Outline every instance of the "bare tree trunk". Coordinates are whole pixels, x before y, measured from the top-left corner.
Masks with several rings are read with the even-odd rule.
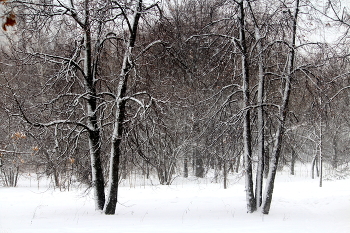
[[[225,142],[224,137],[221,143],[221,147],[222,159],[220,158],[218,159],[221,159],[223,163],[223,177],[224,189],[227,189],[227,180],[228,180],[227,178],[229,170],[227,167],[227,166],[229,162],[226,155],[225,150]]]
[[[204,178],[204,172],[205,174],[203,156],[200,151],[198,147],[198,142],[196,142],[195,145],[193,153],[194,163],[194,173],[196,177],[200,178]],[[199,122],[198,122],[195,120],[194,119],[193,126],[193,131],[196,135],[200,134]]]
[[[102,210],[105,202],[104,179],[101,160],[100,156],[101,149],[100,134],[100,130],[97,121],[96,109],[97,103],[97,96],[95,86],[95,81],[93,76],[92,67],[93,67],[92,60],[92,53],[90,23],[90,19],[89,0],[85,0],[85,21],[83,25],[84,35],[84,47],[85,51],[84,58],[84,75],[86,92],[88,93],[87,99],[88,121],[89,130],[88,135],[88,139],[89,143],[91,164],[92,178],[92,186],[94,191],[95,199],[95,209]]]
[[[333,169],[336,169],[338,165],[338,147],[337,138],[335,135],[332,140],[333,152],[332,161],[332,165]]]
[[[254,194],[252,167],[252,152],[251,145],[252,141],[251,136],[250,110],[250,104],[249,81],[249,73],[248,54],[246,42],[245,29],[245,19],[244,4],[244,0],[238,1],[239,8],[239,16],[240,38],[241,56],[242,74],[242,78],[243,86],[242,84],[243,94],[244,109],[243,122],[243,134],[245,170],[245,186],[246,192],[247,210],[250,214],[256,210],[256,203],[255,199]]]
[[[122,126],[125,116],[125,101],[118,101],[116,108],[117,108],[113,134],[112,137],[112,145],[110,158],[109,171],[108,189],[107,196],[106,204],[104,208],[104,214],[115,214],[115,210],[117,202],[119,174],[119,163],[121,155],[120,144],[121,146],[122,136],[123,126]],[[125,94],[126,85],[123,89]]]
[[[115,214],[115,210],[117,202],[118,188],[119,163],[121,155],[121,151],[120,147],[122,139],[123,131],[123,122],[125,118],[125,100],[121,100],[125,96],[127,80],[130,71],[131,65],[129,62],[130,57],[132,48],[130,46],[124,56],[124,60],[122,70],[120,77],[119,84],[117,92],[117,99],[115,116],[115,120],[112,137],[112,142],[109,166],[109,176],[108,185],[107,198],[104,209],[104,214]]]
[[[55,187],[59,188],[61,189],[60,185],[59,176],[57,169],[57,164],[52,161],[55,158],[50,158],[50,155],[47,155],[47,156],[49,159],[49,164],[51,165],[54,178],[55,183]],[[54,132],[55,141],[55,144],[53,152],[53,155],[57,158],[59,158],[59,149],[58,132],[58,127],[56,124]]]
[[[264,157],[265,159],[264,150],[265,138],[264,123],[265,125],[264,112],[263,104],[264,102],[264,87],[265,79],[264,60],[262,44],[262,38],[260,32],[259,26],[251,7],[250,3],[248,2],[250,8],[255,22],[255,38],[257,42],[257,49],[259,54],[258,59],[258,76],[259,80],[258,85],[258,97],[257,95],[258,107],[257,112],[258,116],[258,120],[257,124],[258,130],[258,161],[256,179],[256,188],[255,190],[256,206],[259,207],[261,206],[262,198],[263,181],[264,171]]]
[[[227,177],[228,173],[227,168],[227,162],[225,159],[223,166],[223,177],[224,185],[224,189],[227,189]]]
[[[291,166],[290,170],[291,168],[290,173],[291,175],[295,175],[295,164],[297,156],[297,155],[294,149],[292,147],[291,158],[291,165],[289,166]]]
[[[99,130],[95,131],[89,132],[89,144],[90,150],[92,178],[92,186],[94,190],[95,200],[96,205],[95,206],[97,210],[102,210],[105,203],[104,181],[104,179],[101,160],[100,155],[100,139]]]
[[[200,149],[195,148],[194,154],[195,160],[195,176],[199,178],[204,178],[204,162],[199,150]]]
[[[315,177],[314,172],[315,174],[315,167],[316,169],[316,176],[319,177],[319,173],[318,160],[319,155],[317,151],[313,159],[312,158],[311,177],[313,180]]]
[[[269,146],[267,146],[265,147],[264,156],[264,178],[267,179],[269,171],[270,158],[269,153],[270,153]]]
[[[137,32],[139,20],[141,16],[142,12],[142,0],[138,0],[138,1],[132,24],[129,29],[130,31],[130,35],[127,47],[124,56],[121,73],[119,77],[119,81],[116,98],[116,104],[115,119],[112,137],[112,143],[109,166],[109,172],[108,189],[107,198],[104,209],[104,213],[108,215],[115,214],[118,192],[118,184],[119,162],[121,154],[120,146],[121,144],[123,133],[123,124],[125,117],[125,100],[122,99],[125,97],[129,74],[132,68],[132,51],[134,47],[136,39]]]
[[[235,172],[238,173],[239,171],[241,157],[239,154],[236,159]]]
[[[319,187],[322,187],[323,177],[323,153],[322,149],[323,141],[323,114],[324,108],[323,110],[321,97],[320,95],[319,100],[321,108],[320,117],[320,133],[319,140],[320,138],[319,147],[319,160],[320,172],[319,183]]]
[[[320,147],[320,155],[319,153],[320,159],[320,166],[319,164],[320,168],[320,171],[319,176],[320,174],[319,179],[319,187],[322,187],[323,177],[323,162],[322,147],[322,140],[321,138]]]
[[[186,157],[184,160],[184,178],[188,178],[188,160]]]
[[[291,81],[293,74],[294,67],[296,34],[297,24],[297,20],[299,9],[299,4],[300,0],[296,0],[293,19],[292,38],[290,52],[288,60],[287,73],[285,77],[285,84],[283,92],[282,100],[282,104],[280,107],[279,117],[280,121],[278,128],[277,127],[275,142],[268,176],[262,206],[262,214],[268,214],[270,209],[274,187],[274,183],[281,151],[282,143],[282,139],[284,132],[285,122],[287,114],[291,88]]]

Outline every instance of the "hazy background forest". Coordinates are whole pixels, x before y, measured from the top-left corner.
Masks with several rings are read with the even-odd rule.
[[[142,177],[164,185],[170,185],[178,177],[205,177],[209,174],[215,182],[223,182],[226,189],[229,174],[236,173],[246,177],[246,184],[248,212],[252,212],[263,203],[264,213],[269,213],[268,200],[263,198],[261,184],[265,178],[269,198],[269,181],[273,184],[276,170],[288,167],[293,175],[295,163],[309,164],[312,177],[321,176],[324,171],[343,177],[349,176],[350,144],[350,107],[349,46],[350,14],[344,0],[317,1],[299,0],[294,1],[280,0],[249,1],[245,0],[186,0],[140,1],[79,0],[65,1],[51,0],[1,1],[3,28],[1,33],[0,80],[1,84],[0,113],[0,139],[1,186],[15,186],[23,174],[36,174],[37,178],[50,177],[54,187],[64,190],[78,184],[93,188],[96,198],[96,207],[108,214],[114,214],[119,182],[130,177]]]

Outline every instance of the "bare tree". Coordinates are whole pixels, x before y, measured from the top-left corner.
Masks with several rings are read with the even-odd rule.
[[[284,133],[289,101],[290,97],[291,85],[292,77],[294,76],[295,68],[296,39],[297,29],[297,20],[299,12],[299,7],[300,1],[296,0],[293,14],[292,18],[292,22],[291,41],[289,47],[290,48],[286,72],[284,76],[284,85],[281,105],[279,111],[279,124],[277,128],[274,146],[271,157],[271,160],[268,177],[267,178],[265,191],[262,204],[262,211],[264,214],[268,214],[270,209],[271,204],[275,178],[277,170],[277,167],[280,156],[282,144],[282,138]]]
[[[244,149],[245,175],[245,183],[247,204],[247,208],[248,212],[253,213],[256,209],[256,202],[254,193],[253,182],[252,159],[252,138],[251,133],[250,110],[250,96],[249,89],[250,73],[248,59],[249,61],[246,37],[246,30],[245,7],[245,1],[241,1],[237,2],[238,6],[239,36],[239,43],[238,45],[241,51],[242,75],[243,109],[243,139]]]
[[[44,103],[44,106],[51,106],[54,110],[54,104],[67,104],[68,108],[54,116],[59,120],[53,120],[45,115],[35,114],[43,119],[47,118],[47,122],[28,116],[25,106],[16,98],[20,113],[26,122],[36,127],[49,127],[63,124],[71,126],[71,132],[79,137],[83,133],[87,133],[88,137],[91,167],[92,185],[95,195],[96,209],[103,210],[107,214],[114,214],[117,201],[118,171],[121,140],[125,118],[125,104],[129,99],[145,107],[136,97],[142,93],[131,96],[126,96],[127,81],[134,66],[133,49],[136,41],[138,25],[143,14],[158,5],[154,4],[146,8],[142,1],[134,1],[122,3],[117,1],[101,1],[85,0],[83,1],[72,1],[65,3],[42,2],[44,3],[13,1],[9,7],[19,9],[17,17],[21,19],[20,26],[29,32],[25,34],[30,36],[29,29],[34,28],[39,32],[52,29],[47,26],[49,22],[53,25],[59,22],[63,23],[58,28],[54,28],[52,35],[59,35],[61,31],[78,26],[79,30],[69,33],[77,33],[78,40],[74,41],[73,53],[61,55],[56,51],[49,49],[52,45],[44,51],[34,47],[35,52],[30,51],[27,47],[22,53],[33,60],[37,59],[59,65],[59,71],[50,79],[42,84],[46,85],[51,83],[57,87],[67,81],[68,85],[64,86],[52,100],[46,95],[45,100],[49,99],[48,103]],[[120,75],[115,79],[118,83],[115,94],[113,88],[104,85],[105,81],[101,76],[102,59],[101,55],[106,43],[113,40],[122,41],[122,34],[119,38],[120,31],[113,32],[113,28],[118,20],[126,20],[129,37],[126,41],[122,64],[113,70],[120,70]],[[101,132],[104,126],[105,114],[109,114],[106,110],[109,104],[115,107],[115,112],[111,113],[114,119],[112,135],[107,200],[105,202],[104,177],[101,155],[102,147]],[[152,44],[139,53],[147,51]],[[108,95],[112,97],[113,101],[107,100]],[[128,18],[131,11],[133,16]],[[122,33],[125,28],[121,28]]]

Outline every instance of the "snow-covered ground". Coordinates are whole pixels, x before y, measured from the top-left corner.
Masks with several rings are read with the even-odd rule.
[[[188,179],[178,179],[170,186],[131,184],[123,184],[119,193],[119,202],[116,215],[112,216],[107,216],[95,211],[91,193],[87,195],[81,190],[72,190],[68,192],[61,192],[43,185],[38,189],[36,182],[22,181],[18,188],[10,188],[0,187],[0,233],[49,233],[53,232],[86,233],[163,232],[197,232],[204,233],[223,232],[286,233],[302,233],[306,232],[325,233],[350,233],[350,179],[342,180],[324,181],[322,188],[318,187],[318,180],[312,180],[303,176],[290,176],[285,173],[278,175],[270,215],[263,215],[258,212],[251,214],[246,213],[244,186],[241,181],[236,183],[232,178],[228,189],[224,190],[221,184],[212,183],[208,180]]]

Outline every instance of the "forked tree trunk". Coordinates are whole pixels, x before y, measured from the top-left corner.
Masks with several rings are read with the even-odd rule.
[[[285,82],[282,99],[282,105],[280,106],[279,117],[280,121],[276,132],[274,148],[272,154],[272,158],[270,164],[269,172],[262,205],[262,214],[269,214],[271,204],[274,187],[274,183],[281,151],[282,143],[282,139],[284,132],[285,123],[287,114],[291,88],[291,81],[293,74],[294,68],[295,48],[296,48],[295,44],[296,38],[297,20],[299,9],[299,1],[301,0],[296,0],[294,11],[293,19],[292,38],[289,56],[288,60],[287,73],[285,77]]]
[[[129,74],[132,68],[131,59],[132,61],[132,51],[134,47],[136,39],[137,32],[139,20],[141,16],[142,6],[142,0],[139,0],[137,4],[136,10],[134,15],[132,24],[129,29],[130,35],[123,61],[121,73],[119,77],[119,80],[116,98],[116,104],[115,119],[112,137],[112,142],[110,158],[109,167],[109,175],[107,197],[106,202],[104,208],[104,213],[108,215],[116,214],[115,213],[118,197],[118,182],[119,164],[121,153],[120,145],[121,145],[123,133],[123,124],[125,117],[125,99],[127,84]]]

